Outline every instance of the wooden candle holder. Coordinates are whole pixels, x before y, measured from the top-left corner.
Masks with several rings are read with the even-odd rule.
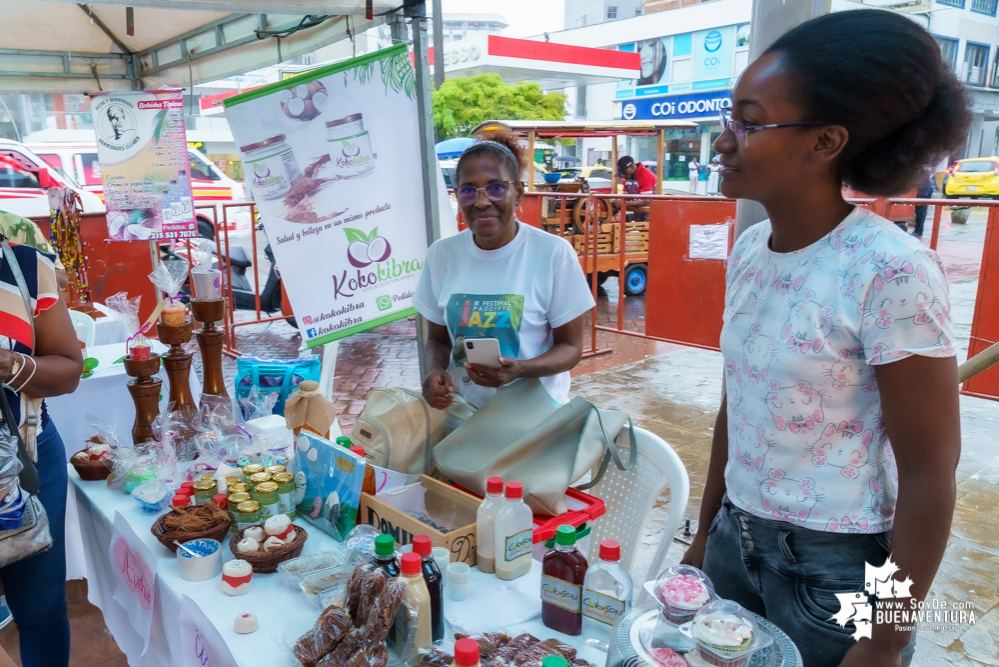
[[[206,396],[215,396],[229,398],[225,387],[222,370],[222,349],[224,345],[224,332],[218,329],[215,323],[222,320],[225,314],[225,300],[220,298],[211,300],[191,300],[192,313],[197,321],[202,323],[202,328],[195,332],[201,352],[203,363],[203,381],[202,400]]]
[[[135,405],[136,415],[132,430],[133,443],[137,444],[154,438],[152,424],[159,411],[159,397],[163,380],[156,376],[160,367],[160,356],[154,353],[147,359],[133,359],[127,356],[123,357],[126,374],[135,379],[128,381],[127,386]]]
[[[173,404],[175,410],[181,410],[189,406],[194,407],[193,397],[190,386],[190,373],[192,365],[193,355],[184,351],[182,345],[190,341],[193,334],[193,327],[192,322],[188,321],[182,326],[168,326],[159,321],[157,325],[158,337],[161,342],[172,345],[166,356],[162,357],[162,363],[167,372],[170,387],[169,402]]]

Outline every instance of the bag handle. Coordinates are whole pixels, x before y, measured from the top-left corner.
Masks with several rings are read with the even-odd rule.
[[[593,412],[595,412],[597,417],[606,450],[604,457],[596,474],[590,482],[574,487],[580,490],[587,490],[593,488],[603,477],[611,460],[613,460],[618,469],[625,472],[632,470],[637,462],[638,447],[633,424],[629,415],[628,420],[628,427],[630,449],[628,465],[623,463],[615,441],[609,437],[604,426],[600,412],[593,404],[589,403]]]

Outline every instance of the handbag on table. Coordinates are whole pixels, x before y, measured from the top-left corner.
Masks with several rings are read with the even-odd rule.
[[[632,423],[627,413],[616,409],[600,409],[578,395],[562,407],[555,403],[536,377],[514,383],[498,391],[490,401],[480,408],[433,449],[433,459],[442,476],[480,495],[485,495],[487,478],[494,476],[501,477],[507,482],[518,481],[524,486],[524,500],[536,514],[557,516],[567,512],[565,490],[600,464],[591,482],[576,488],[590,489],[597,484],[611,461],[623,471],[631,470],[637,459],[637,445],[632,427],[628,429],[630,449],[629,463],[622,462],[616,443],[625,423]]]

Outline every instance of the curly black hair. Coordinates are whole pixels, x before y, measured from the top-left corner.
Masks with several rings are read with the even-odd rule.
[[[833,13],[806,22],[784,34],[766,52],[777,54],[797,85],[791,95],[806,109],[806,119],[844,126],[850,135],[839,162],[842,181],[862,193],[887,197],[905,192],[922,180],[929,168],[962,147],[971,119],[967,93],[949,66],[942,61],[938,45],[929,33],[910,19],[890,11],[871,9]]]
[[[460,172],[462,164],[467,158],[488,154],[493,156],[502,162],[506,167],[511,175],[511,180],[517,181],[521,180],[521,174],[527,164],[526,149],[521,145],[519,137],[513,131],[503,128],[482,131],[475,137],[479,140],[467,148],[460,157],[456,166],[456,178]]]

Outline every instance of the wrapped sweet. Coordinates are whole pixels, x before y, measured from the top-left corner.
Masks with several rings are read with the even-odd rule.
[[[223,565],[221,589],[226,594],[232,596],[246,595],[252,588],[252,567],[248,562],[238,559],[234,559],[227,562]]]
[[[186,309],[181,300],[181,288],[187,279],[189,264],[184,258],[161,260],[152,273],[148,276],[152,283],[166,294],[167,298],[164,304],[161,314],[161,321],[164,326],[183,326],[186,322]]]
[[[700,570],[691,566],[681,565],[667,568],[660,573],[655,582],[647,582],[645,586],[659,606],[663,619],[671,624],[680,625],[692,620],[697,612],[715,598],[713,587],[707,576]]]
[[[284,541],[288,539],[290,535],[294,540],[294,529],[291,521],[287,515],[283,514],[280,514],[266,518],[263,529],[267,535],[276,537]]]
[[[267,535],[262,527],[258,526],[252,526],[245,529],[243,533],[244,538],[252,539],[261,544],[265,540]]]
[[[285,545],[285,542],[279,538],[271,536],[264,541],[263,546],[263,550],[266,552],[279,548]]]
[[[248,634],[256,631],[259,627],[259,623],[255,614],[247,612],[239,615],[235,620],[234,629],[237,634]]]
[[[245,537],[236,545],[239,552],[246,553],[250,553],[259,551],[261,546],[259,542],[251,537]]]

